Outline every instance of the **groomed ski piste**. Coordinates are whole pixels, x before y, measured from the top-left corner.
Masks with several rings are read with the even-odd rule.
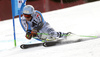
[[[13,32],[13,23],[12,19],[3,21],[0,21],[0,57],[99,57],[100,55],[100,38],[92,40],[85,41],[74,43],[61,45],[49,47],[45,47],[41,46],[27,49],[21,49],[19,46],[24,43],[36,43],[40,41],[38,41],[33,39],[31,40],[27,40],[25,37],[25,33],[22,28],[21,26],[18,18],[16,18],[15,21],[16,38],[17,42],[17,46],[16,48],[14,47]],[[50,23],[51,27],[52,27],[57,31],[68,32],[72,32],[78,35],[87,35],[96,36],[100,36],[100,1],[96,1],[98,2],[94,2],[80,5],[72,7],[61,9],[57,10],[44,13],[42,13],[45,20]],[[72,37],[76,39],[78,37]]]

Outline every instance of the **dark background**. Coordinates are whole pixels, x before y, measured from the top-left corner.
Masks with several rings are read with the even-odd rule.
[[[26,4],[28,4],[33,5],[35,9],[41,11],[42,12],[46,12],[59,9],[64,8],[65,8],[77,5],[83,4],[87,2],[91,2],[95,0],[63,0],[63,7],[61,4],[61,0],[45,0],[47,1],[43,0],[27,0]],[[11,0],[0,0],[0,21],[3,20],[11,19],[12,17],[11,4]]]

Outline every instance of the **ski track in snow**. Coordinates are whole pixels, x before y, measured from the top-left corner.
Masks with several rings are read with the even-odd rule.
[[[12,19],[3,21],[0,21],[0,33],[1,31],[0,36],[0,57],[99,57],[100,55],[100,38],[92,40],[84,41],[70,44],[58,45],[59,46],[45,47],[41,46],[27,49],[20,49],[19,46],[23,43],[35,43],[39,42],[33,39],[31,40],[27,40],[25,37],[25,33],[22,29],[18,19],[17,17],[15,20],[16,29],[15,27],[16,31],[17,46],[16,48],[14,47],[13,34],[13,28]],[[44,19],[48,22],[50,23],[51,27],[53,27],[56,31],[69,32],[69,31],[79,35],[86,35],[99,36],[100,34],[100,25],[99,27],[100,21],[99,22],[100,18],[100,1],[96,1],[98,2],[89,3],[77,6],[67,8],[59,10],[47,12],[48,13],[43,13]]]

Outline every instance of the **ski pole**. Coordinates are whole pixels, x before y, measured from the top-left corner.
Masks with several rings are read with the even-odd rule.
[[[77,36],[80,36],[80,37],[92,37],[92,38],[98,38],[99,36],[89,36],[89,35],[77,35]],[[42,35],[50,35],[48,33],[37,33],[39,35],[42,34]],[[64,35],[62,34],[63,36],[69,36],[69,35]],[[73,32],[72,34],[74,34]],[[76,34],[75,34],[76,35]]]

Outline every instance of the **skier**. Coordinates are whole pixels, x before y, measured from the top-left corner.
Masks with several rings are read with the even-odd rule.
[[[26,31],[26,36],[25,36],[27,39],[31,39],[32,37],[38,37],[40,39],[42,38],[43,39],[43,38],[47,38],[48,37],[48,38],[51,38],[53,37],[56,38],[57,36],[58,38],[66,38],[67,36],[64,36],[69,34],[69,32],[68,33],[57,32],[53,28],[50,27],[49,23],[48,23],[43,19],[43,17],[40,11],[40,12],[34,9],[34,7],[32,5],[27,5],[23,8],[23,15],[21,21],[22,22],[23,28]],[[46,37],[42,37],[41,34],[38,34],[38,33],[47,33],[48,35],[45,35]],[[49,37],[48,36],[49,36]]]

